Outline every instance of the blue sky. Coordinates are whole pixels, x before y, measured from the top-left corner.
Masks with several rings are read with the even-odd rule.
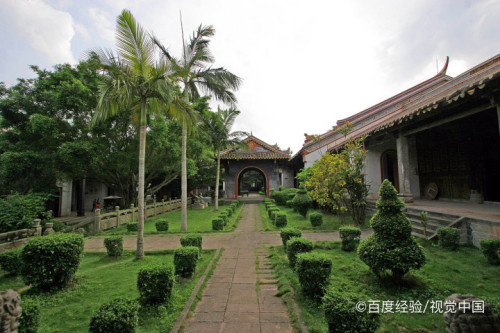
[[[223,66],[243,78],[243,84],[237,95],[242,113],[235,125],[235,129],[249,131],[264,141],[297,151],[302,145],[304,133],[319,134],[329,130],[338,120],[363,110],[434,75],[444,63],[446,56],[450,56],[449,75],[455,76],[500,52],[500,0],[409,0],[405,1],[391,0],[298,1],[290,0],[100,0],[0,0],[0,80],[11,86],[18,77],[32,77],[28,64],[50,69],[55,64],[65,62],[76,63],[87,50],[97,47],[114,47],[114,29],[116,17],[124,7],[130,10],[143,27],[155,33],[174,54],[179,54],[182,42],[179,17],[181,11],[186,36],[192,33],[200,23],[213,25],[217,31],[211,46],[217,66]]]

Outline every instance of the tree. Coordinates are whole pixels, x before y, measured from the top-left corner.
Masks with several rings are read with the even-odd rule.
[[[218,209],[219,188],[220,170],[220,155],[221,151],[229,147],[234,147],[241,146],[241,138],[248,134],[240,131],[230,132],[236,118],[241,112],[232,108],[225,110],[218,108],[217,112],[208,114],[203,119],[202,127],[205,132],[210,134],[210,137],[213,148],[214,155],[217,165],[216,169],[215,192],[215,201],[214,206],[216,212]]]
[[[422,247],[418,245],[412,237],[411,233],[412,229],[411,223],[401,210],[404,208],[404,202],[399,199],[396,190],[389,180],[385,179],[379,190],[380,197],[376,204],[378,211],[372,218],[370,223],[374,233],[364,240],[362,240],[358,249],[358,254],[361,260],[370,267],[373,272],[379,277],[386,270],[392,271],[392,277],[396,282],[400,281],[407,272],[413,269],[418,269],[423,266],[426,260]]]
[[[200,98],[200,90],[226,103],[235,104],[236,98],[230,89],[237,90],[242,79],[223,68],[212,68],[211,65],[215,61],[209,50],[210,37],[214,35],[215,31],[212,26],[202,26],[201,24],[188,41],[183,41],[183,51],[182,58],[178,59],[172,57],[165,47],[160,43],[158,39],[154,39],[156,45],[161,49],[165,59],[171,63],[173,70],[173,76],[176,77],[182,86],[182,96],[186,102],[193,102]],[[186,156],[187,144],[188,123],[183,120],[182,143],[182,165],[181,178],[182,206],[181,231],[187,231],[187,160]]]
[[[117,55],[101,50],[94,51],[98,56],[107,79],[100,87],[99,99],[93,121],[96,122],[114,115],[120,112],[129,112],[134,120],[139,123],[139,141],[138,208],[139,214],[136,259],[141,259],[144,255],[143,239],[144,217],[145,167],[146,135],[147,122],[148,116],[155,114],[163,114],[168,111],[175,116],[189,115],[191,110],[190,106],[175,95],[175,89],[168,74],[172,71],[168,62],[161,60],[157,62],[153,41],[150,35],[146,33],[128,10],[123,10],[117,19],[116,32],[116,38]]]

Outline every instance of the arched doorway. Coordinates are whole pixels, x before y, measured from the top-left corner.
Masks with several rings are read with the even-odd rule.
[[[381,181],[388,179],[394,186],[399,194],[399,182],[398,171],[397,158],[397,154],[395,150],[388,150],[382,153],[380,160],[381,172]]]
[[[268,175],[266,171],[256,166],[247,166],[240,169],[237,174],[235,178],[235,198],[241,195],[241,191],[259,191],[261,187],[264,187],[264,192],[267,198],[269,195],[269,179]]]

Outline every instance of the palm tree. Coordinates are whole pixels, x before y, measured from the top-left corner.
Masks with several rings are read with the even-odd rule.
[[[241,138],[249,135],[245,132],[240,131],[230,132],[236,118],[241,112],[232,108],[225,110],[218,109],[217,113],[208,113],[207,116],[202,118],[202,129],[210,135],[211,141],[214,151],[214,157],[217,163],[215,190],[215,211],[218,210],[219,186],[220,172],[220,155],[221,151],[229,147],[236,147],[242,145]]]
[[[212,26],[203,26],[201,24],[188,41],[183,42],[183,54],[181,59],[174,59],[158,39],[154,39],[155,44],[159,47],[163,54],[165,59],[171,63],[175,73],[174,75],[181,85],[182,95],[186,102],[192,102],[200,97],[200,90],[204,93],[212,96],[221,101],[232,105],[236,102],[236,98],[230,89],[235,90],[239,87],[242,79],[223,68],[212,68],[211,65],[215,61],[209,50],[210,37],[214,35],[215,31]],[[186,157],[188,125],[186,121],[183,121],[182,144],[181,199],[182,199],[181,228],[182,231],[187,231],[187,161]]]
[[[92,120],[93,124],[114,115],[119,112],[130,112],[132,118],[139,126],[138,213],[139,211],[136,259],[141,259],[144,255],[144,242],[143,238],[144,220],[144,183],[147,117],[156,114],[163,114],[168,111],[175,117],[182,115],[189,115],[191,110],[190,105],[174,95],[175,87],[169,76],[172,72],[169,61],[157,61],[157,56],[152,38],[140,25],[128,10],[123,10],[117,19],[116,28],[116,38],[117,56],[108,50],[96,50],[92,52],[98,56],[107,81],[100,87],[98,103]]]

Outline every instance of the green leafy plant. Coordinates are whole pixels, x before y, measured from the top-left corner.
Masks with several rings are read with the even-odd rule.
[[[10,275],[14,276],[20,274],[22,269],[23,263],[21,255],[22,251],[22,248],[15,248],[17,249],[6,250],[0,254],[0,265],[4,271],[8,272]]]
[[[182,247],[175,250],[174,255],[174,259],[175,273],[183,277],[189,277],[193,274],[196,269],[196,265],[199,257],[200,252],[198,247],[194,246],[185,246],[187,247]]]
[[[328,330],[330,333],[359,332],[363,332],[368,333],[375,332],[380,324],[380,314],[376,312],[371,313],[367,311],[362,312],[358,311],[356,306],[361,300],[358,298],[349,294],[340,292],[331,288],[329,288],[323,297],[322,304],[324,310],[326,322],[328,323]]]
[[[487,239],[480,242],[481,250],[484,255],[490,263],[496,265],[500,265],[500,239]]]
[[[303,294],[312,298],[324,296],[323,295],[329,283],[332,266],[332,260],[325,255],[311,252],[309,253],[298,253],[295,268],[297,273]]]
[[[136,222],[130,222],[126,224],[127,231],[130,232],[137,232],[138,230],[138,223]]]
[[[421,221],[420,221],[423,227],[424,237],[427,238],[427,233],[428,217],[428,213],[425,211],[421,211],[420,214]]]
[[[89,332],[94,333],[109,333],[114,332],[129,333],[133,333],[138,325],[138,314],[139,306],[136,301],[125,298],[116,298],[111,301],[102,305],[99,309],[95,311],[91,319],[89,327]]]
[[[460,235],[460,229],[455,228],[451,227],[443,227],[437,229],[438,241],[439,246],[453,250],[457,249],[459,245]]]
[[[104,239],[104,244],[106,248],[108,256],[113,257],[118,257],[122,255],[123,251],[123,237],[121,236],[111,236]]]
[[[308,211],[312,206],[312,199],[307,193],[307,191],[304,186],[301,186],[297,193],[292,200],[293,207],[297,210],[298,213],[304,217],[306,217]]]
[[[225,226],[226,226],[229,220],[228,216],[226,212],[222,212],[219,214],[219,218],[223,221],[224,225]]]
[[[224,226],[224,220],[220,218],[219,218],[212,220],[212,230],[217,231],[223,230]]]
[[[174,267],[166,264],[156,264],[141,269],[138,273],[137,285],[140,295],[140,299],[143,304],[163,304],[167,302],[171,296],[175,280]]]
[[[284,213],[277,213],[275,217],[275,223],[276,227],[281,228],[283,228],[287,226],[287,215]]]
[[[22,309],[22,314],[19,319],[19,323],[18,332],[21,333],[37,333],[40,322],[40,305],[36,300],[28,298],[23,298],[20,305]]]
[[[160,219],[162,220],[158,220],[155,224],[156,230],[160,232],[161,231],[168,231],[169,227],[169,224],[167,219]]]
[[[320,213],[314,212],[316,213],[311,213],[309,217],[310,221],[312,226],[315,227],[321,226],[323,222],[323,215]]]
[[[33,226],[33,220],[38,218],[43,220],[47,218],[46,211],[46,202],[51,198],[51,194],[41,193],[29,193],[25,195],[14,193],[0,199],[0,233],[30,228]]]
[[[276,224],[276,220],[277,216],[280,212],[280,210],[278,209],[276,210],[274,210],[270,211],[270,218],[272,223],[275,224]]]
[[[378,209],[377,213],[373,216],[370,222],[373,229],[374,233],[367,238],[361,241],[358,250],[359,257],[364,263],[368,265],[379,278],[383,272],[387,270],[391,270],[393,281],[399,282],[408,271],[418,269],[425,264],[426,259],[422,247],[417,244],[411,235],[412,227],[410,222],[402,211],[404,204],[397,196],[397,192],[389,180],[384,180],[380,188],[379,193],[380,197],[376,205]]]
[[[43,289],[48,289],[52,287],[63,287],[72,279],[79,265],[84,246],[84,240],[82,235],[72,234],[51,234],[53,235],[32,238],[27,242],[22,251],[23,268],[21,273],[26,284],[31,284]]]
[[[287,227],[289,228],[285,228],[281,229],[280,234],[285,250],[286,250],[287,246],[287,242],[292,238],[298,238],[302,237],[302,233],[299,229],[291,227]]]
[[[341,245],[342,250],[347,251],[353,251],[357,248],[356,247],[359,242],[361,234],[361,230],[359,228],[350,226],[344,226],[339,228],[339,231],[340,237],[342,241],[342,247]]]
[[[197,233],[190,233],[186,235],[185,235],[180,238],[180,242],[183,247],[191,246],[195,246],[198,247],[198,248],[201,253],[202,247],[202,241],[203,237],[201,234]]]
[[[295,268],[296,260],[298,254],[300,253],[309,252],[313,250],[313,245],[311,241],[307,239],[295,237],[288,240],[286,244],[286,251],[288,258],[290,267]]]

